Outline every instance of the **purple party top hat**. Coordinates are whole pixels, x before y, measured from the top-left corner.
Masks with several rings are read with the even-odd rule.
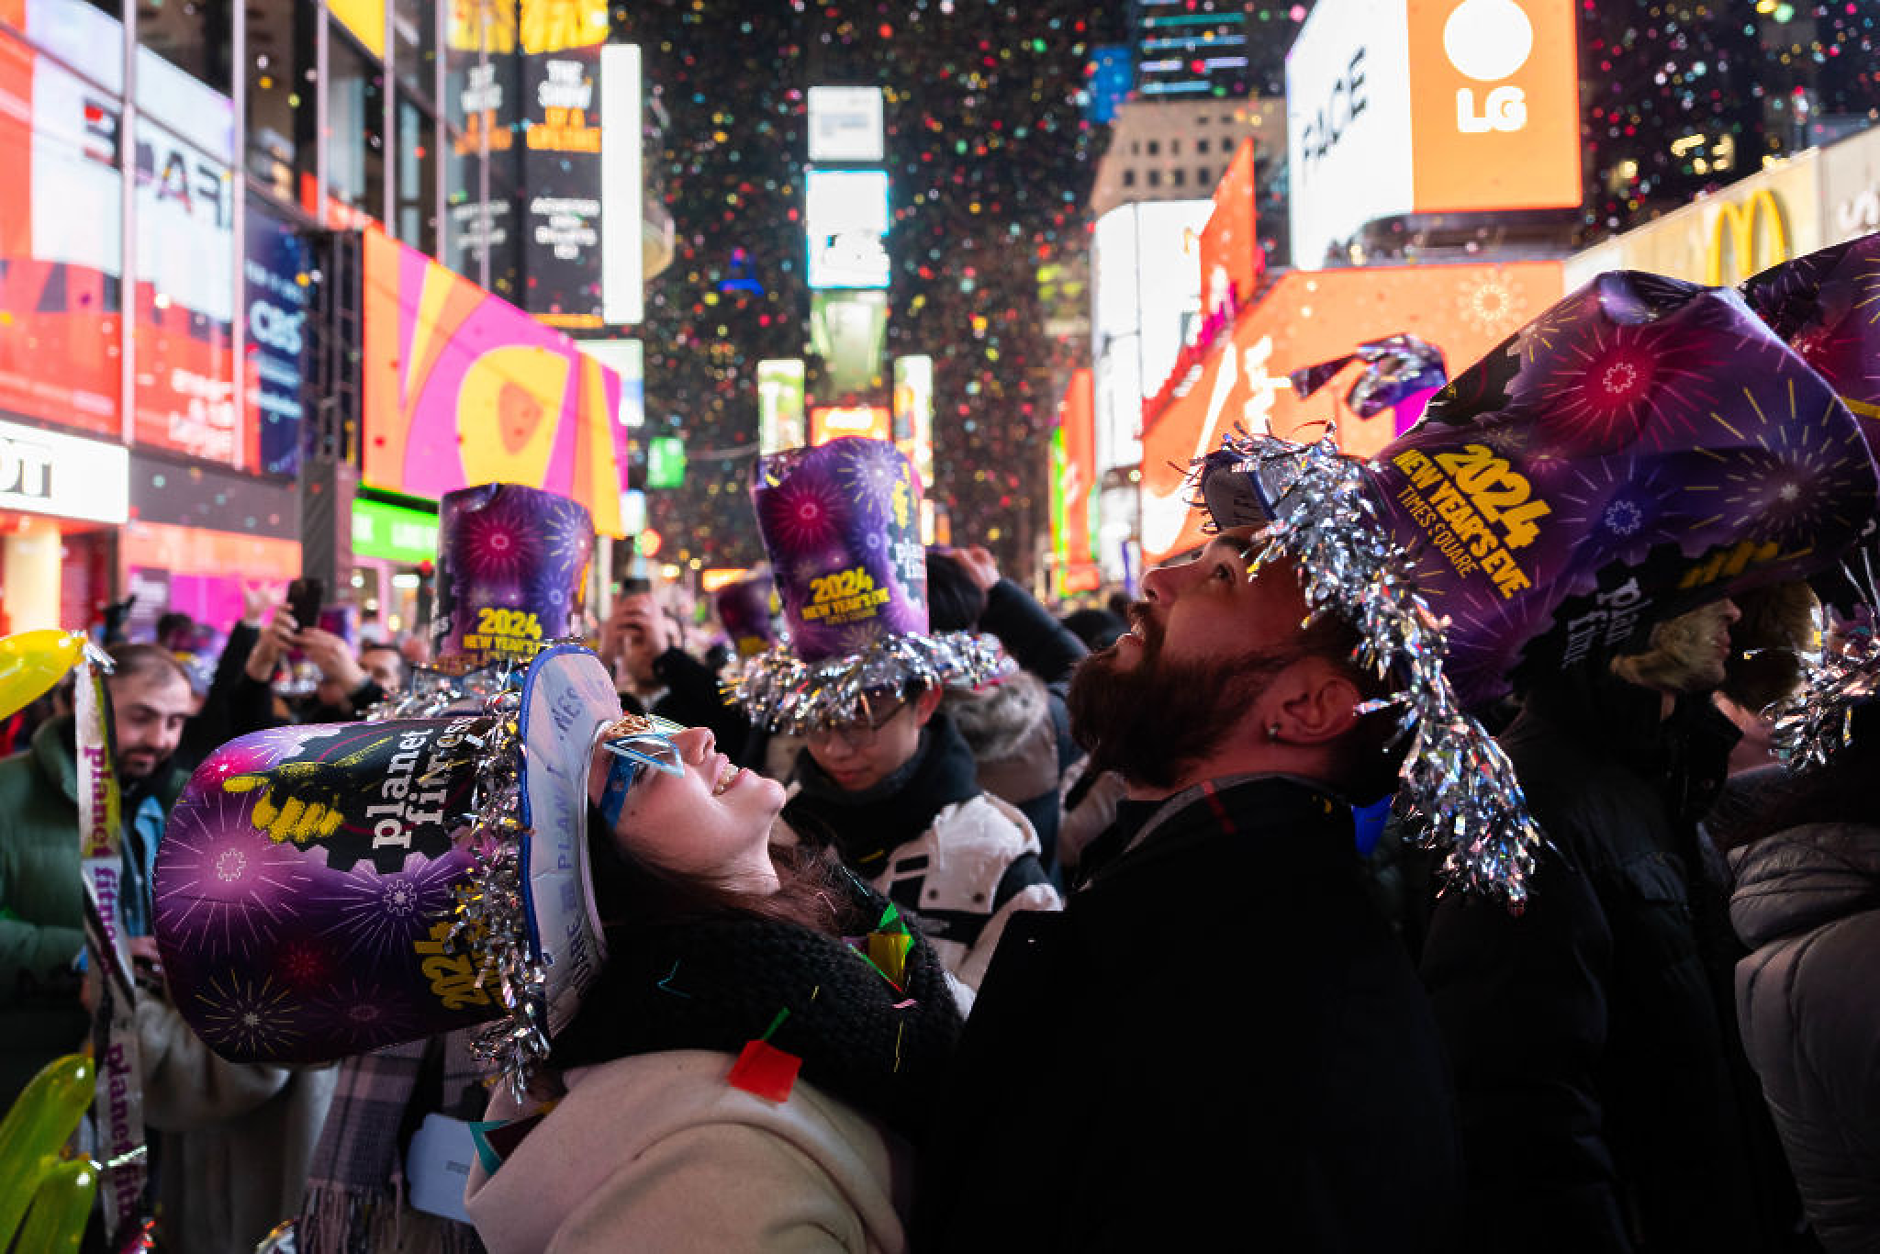
[[[924,550],[919,531],[921,484],[907,459],[889,442],[847,436],[819,446],[789,450],[757,459],[751,491],[760,532],[768,552],[787,630],[788,642],[750,659],[733,687],[733,697],[755,720],[790,731],[854,718],[865,694],[912,685],[976,684],[1003,666],[995,644],[967,633],[929,634]]]
[[[481,711],[439,718],[282,727],[243,736],[217,749],[193,774],[173,813],[157,859],[155,890],[157,938],[178,1011],[219,1054],[236,1062],[317,1063],[493,1020],[484,1051],[516,1080],[547,1053],[547,1036],[567,1022],[606,956],[585,859],[588,781],[597,746],[613,747],[622,711],[607,668],[588,650],[561,644],[537,654],[520,685],[492,695]]]
[[[1216,526],[1264,525],[1269,543],[1260,558],[1293,556],[1314,612],[1338,612],[1361,630],[1366,662],[1399,678],[1406,726],[1415,732],[1399,798],[1438,823],[1451,880],[1521,903],[1537,837],[1507,762],[1466,711],[1507,691],[1512,673],[1544,674],[1634,642],[1655,622],[1758,584],[1799,577],[1837,558],[1871,522],[1880,504],[1880,478],[1858,422],[1823,379],[1731,293],[1637,273],[1609,273],[1568,297],[1445,388],[1431,403],[1423,421],[1366,464],[1340,455],[1329,440],[1307,447],[1266,436],[1234,441],[1198,464],[1195,481]]]
[[[778,634],[775,627],[773,606],[776,600],[773,580],[768,573],[760,573],[724,586],[714,594],[714,609],[739,658],[750,658],[777,644]]]
[[[546,642],[580,635],[586,578],[594,547],[593,519],[580,503],[557,494],[515,484],[493,482],[446,493],[440,505],[433,649],[437,671],[460,672],[498,661],[527,662]]]

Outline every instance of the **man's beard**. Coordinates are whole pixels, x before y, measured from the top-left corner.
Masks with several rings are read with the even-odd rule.
[[[1133,668],[1119,667],[1116,645],[1085,659],[1074,673],[1066,700],[1072,735],[1090,754],[1089,771],[1114,770],[1130,783],[1157,789],[1172,788],[1182,772],[1222,746],[1275,674],[1298,659],[1299,654],[1254,652],[1200,662],[1165,658],[1162,629],[1147,616],[1131,611],[1142,640],[1141,655]]]

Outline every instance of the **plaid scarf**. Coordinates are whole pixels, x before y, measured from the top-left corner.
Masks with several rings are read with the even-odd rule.
[[[310,1169],[308,1194],[297,1224],[297,1247],[301,1254],[481,1254],[484,1248],[470,1226],[411,1209],[406,1203],[404,1150],[410,1134],[433,1109],[457,1118],[480,1119],[485,1091],[468,1050],[468,1033],[462,1032],[391,1047],[348,1059],[341,1067],[336,1090]],[[441,1093],[420,1092],[422,1081],[442,1069]]]

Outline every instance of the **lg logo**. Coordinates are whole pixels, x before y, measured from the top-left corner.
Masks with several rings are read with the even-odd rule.
[[[1515,132],[1525,128],[1528,118],[1524,89],[1504,82],[1526,64],[1533,50],[1534,32],[1529,17],[1515,0],[1465,0],[1453,10],[1445,24],[1443,34],[1444,49],[1451,64],[1460,73],[1479,82],[1500,84],[1487,91],[1478,111],[1474,88],[1464,87],[1457,90],[1457,126],[1460,133]]]

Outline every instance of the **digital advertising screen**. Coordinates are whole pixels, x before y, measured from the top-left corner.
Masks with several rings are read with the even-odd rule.
[[[812,289],[884,289],[890,284],[890,260],[884,241],[890,226],[889,177],[884,171],[812,169],[808,172],[805,213],[809,249],[808,282]]]
[[[622,537],[620,496],[626,485],[626,431],[619,421],[621,378],[564,335],[374,228],[365,239],[364,482],[377,488],[435,499],[458,487],[504,481],[533,485],[575,499],[588,509],[600,534]]]
[[[1358,366],[1302,401],[1287,384],[1289,372],[1345,355],[1361,342],[1407,332],[1443,350],[1452,379],[1565,295],[1561,262],[1535,262],[1359,268],[1288,272],[1235,321],[1232,333],[1207,357],[1193,381],[1157,414],[1144,416],[1141,459],[1140,532],[1143,558],[1154,563],[1202,542],[1201,511],[1192,507],[1184,479],[1192,460],[1220,446],[1221,437],[1237,428],[1299,440],[1319,438],[1327,421],[1336,421],[1341,448],[1360,457],[1373,455],[1396,436],[1392,412],[1361,419],[1342,400]]]
[[[255,467],[266,473],[293,477],[299,469],[311,340],[307,323],[316,280],[310,246],[301,234],[251,202],[245,221],[244,291],[246,312],[244,361],[245,430],[255,433]]]

